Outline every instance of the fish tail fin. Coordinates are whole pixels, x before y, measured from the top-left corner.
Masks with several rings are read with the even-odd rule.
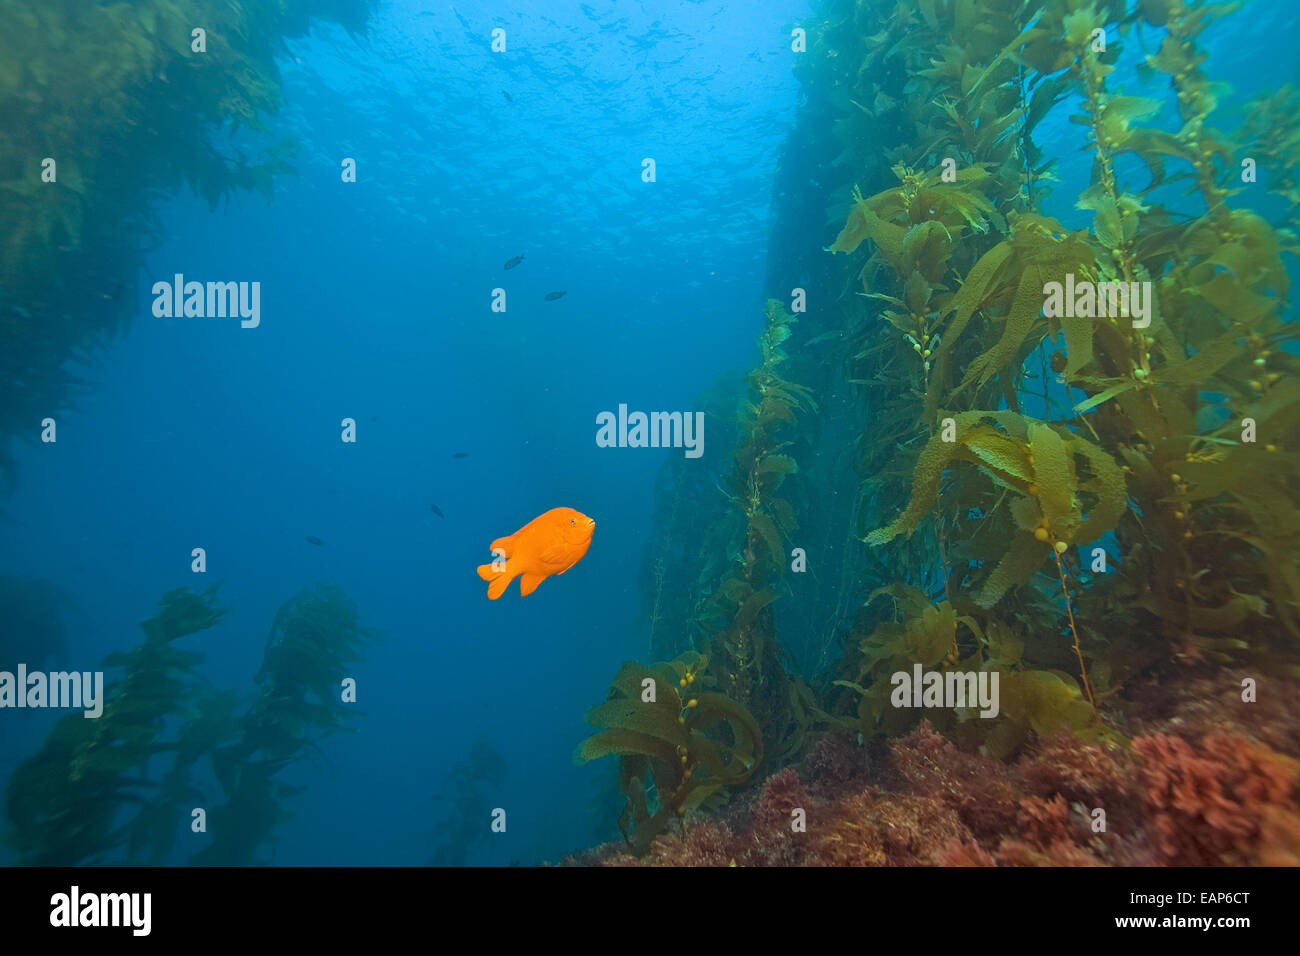
[[[519,572],[511,570],[508,561],[504,569],[496,570],[492,564],[481,565],[477,567],[477,573],[484,580],[489,582],[488,595],[489,599],[495,600],[502,596],[513,579],[517,576]]]

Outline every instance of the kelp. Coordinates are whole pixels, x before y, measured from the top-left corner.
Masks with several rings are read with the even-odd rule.
[[[773,604],[779,597],[778,585],[787,561],[787,542],[799,527],[795,509],[781,491],[788,478],[799,471],[798,461],[788,452],[793,443],[786,437],[801,415],[817,412],[817,404],[808,388],[784,378],[779,369],[788,357],[783,347],[796,321],[777,299],[767,301],[765,323],[759,342],[762,361],[748,376],[750,394],[740,418],[739,437],[725,491],[736,513],[742,540],[715,590],[713,603],[703,624],[715,678],[726,693],[755,712],[774,760],[782,761],[802,745],[801,721],[790,722],[791,700],[798,682],[782,664],[782,649],[777,639]]]
[[[1292,222],[1267,212],[1264,192],[1295,210],[1295,96],[1289,89],[1256,97],[1248,120],[1228,130],[1218,107],[1228,91],[1211,77],[1201,35],[1233,5],[1165,0],[1023,3],[1018,0],[827,0],[803,23],[808,47],[794,61],[807,103],[781,155],[767,285],[778,296],[797,285],[814,307],[799,316],[799,338],[783,347],[781,378],[800,382],[809,400],[762,438],[773,446],[747,457],[724,490],[734,514],[677,501],[676,524],[695,529],[699,554],[688,559],[704,581],[729,562],[700,630],[725,637],[739,625],[789,638],[807,621],[831,617],[813,686],[789,693],[778,711],[875,735],[905,734],[922,716],[962,743],[1008,757],[1029,739],[1062,730],[1120,747],[1128,699],[1183,664],[1251,664],[1259,673],[1293,670],[1300,617],[1299,386],[1287,257],[1297,250]],[[891,676],[920,664],[928,671],[998,673],[1001,699],[997,718],[980,718],[973,709],[893,707]],[[836,574],[826,576],[833,616],[819,590],[762,565],[796,544],[772,506],[747,510],[746,480],[778,475],[802,546],[809,528]],[[1078,219],[1045,211],[1057,159],[1081,145],[1093,168],[1073,197]],[[774,764],[779,719],[760,688],[723,684],[755,712]],[[1117,86],[1114,66],[1131,42],[1143,45],[1137,84]],[[1075,139],[1040,140],[1040,122],[1070,118]],[[734,662],[734,642],[708,645],[716,660]],[[1117,290],[1143,289],[1125,314]],[[1260,167],[1258,184],[1243,176],[1248,156]],[[851,545],[836,554],[832,525]],[[725,682],[741,669],[710,670]],[[851,468],[856,488],[839,484]]]
[[[965,608],[972,621],[997,609],[1037,658],[1059,658],[1056,635],[1070,634],[1082,676],[1014,680],[1007,685],[1025,728],[1043,724],[1035,702],[1091,697],[1083,659],[1089,653],[1104,692],[1161,654],[1130,635],[1156,634],[1182,656],[1226,661],[1281,651],[1297,617],[1296,482],[1290,469],[1297,395],[1287,390],[1295,360],[1282,253],[1295,247],[1293,235],[1234,205],[1241,155],[1268,155],[1284,195],[1293,160],[1280,156],[1281,136],[1249,122],[1233,137],[1210,124],[1222,86],[1208,80],[1197,36],[1228,7],[1170,2],[1140,4],[1136,15],[1164,33],[1144,67],[1147,78],[1169,77],[1181,126],[1169,131],[1161,98],[1107,88],[1123,32],[1135,19],[1121,4],[1026,7],[974,0],[928,7],[917,17],[890,3],[858,3],[850,17],[860,22],[866,10],[894,10],[887,28],[846,43],[863,59],[853,103],[890,102],[889,117],[903,124],[880,144],[898,182],[868,197],[853,183],[850,206],[829,253],[869,257],[850,267],[867,310],[854,378],[870,408],[859,465],[871,523],[862,540],[890,553],[880,564],[924,599],[908,624],[882,619],[869,600],[861,616],[860,660],[841,670],[867,701],[882,694],[869,665],[913,628],[931,628],[940,609]],[[1064,95],[1072,96],[1094,161],[1092,179],[1076,204],[1093,215],[1090,229],[1075,231],[1040,213],[1034,200],[1048,174],[1032,126]],[[1085,287],[1150,284],[1145,317],[1096,307],[1097,301],[1045,311],[1049,284],[1068,279]],[[1173,212],[1164,198],[1180,179],[1203,204],[1200,216]],[[1138,188],[1124,181],[1133,157],[1150,175]],[[1072,400],[1054,420],[1052,391],[1067,391]],[[1090,574],[1077,561],[1084,546],[1097,564]],[[1025,387],[1040,360],[1040,396]],[[1098,27],[1108,32],[1108,49],[1093,49]],[[974,10],[982,32],[960,28]]]
[[[291,817],[281,802],[303,789],[283,782],[278,776],[286,767],[306,757],[329,734],[350,729],[360,714],[341,702],[341,681],[361,659],[361,646],[377,638],[377,632],[362,626],[356,608],[336,585],[324,584],[296,596],[279,609],[266,642],[262,666],[255,679],[261,693],[240,719],[238,738],[210,752],[213,769],[226,800],[209,813],[210,845],[190,858],[194,865],[248,865],[267,861],[258,856],[278,825]]]
[[[49,733],[38,753],[20,763],[6,786],[6,806],[12,826],[5,839],[23,865],[64,866],[106,863],[123,851],[131,862],[162,862],[170,849],[183,809],[179,802],[193,793],[188,781],[196,729],[205,723],[204,703],[212,698],[196,673],[203,655],[173,646],[176,640],[216,625],[226,612],[215,603],[216,585],[199,594],[181,587],[163,596],[156,615],[140,625],[146,639],[131,652],[111,654],[102,661],[105,668],[121,668],[122,676],[105,684],[102,714],[93,720],[78,712],[63,717]],[[171,768],[160,783],[149,778],[151,760],[171,755]],[[170,739],[168,723],[178,718],[188,721],[177,739]]]
[[[151,210],[156,200],[185,184],[214,206],[238,190],[256,189],[269,194],[274,178],[291,170],[292,141],[274,137],[266,120],[279,109],[281,80],[276,61],[286,38],[304,34],[315,18],[329,18],[356,33],[365,27],[371,0],[281,0],[244,4],[189,0],[144,0],[134,3],[91,4],[62,0],[34,5],[17,0],[0,0],[0,117],[0,296],[0,331],[7,345],[0,353],[0,479],[12,480],[11,440],[35,438],[36,423],[67,408],[80,381],[66,369],[70,360],[94,360],[109,337],[125,327],[136,308],[136,276],[161,227]],[[206,52],[193,52],[191,31],[200,24],[206,31]],[[55,160],[55,181],[43,181],[45,159]]]
[[[277,825],[290,817],[281,801],[301,791],[278,780],[280,771],[312,750],[325,735],[347,727],[353,716],[340,701],[340,680],[357,659],[359,646],[376,635],[359,624],[355,609],[335,586],[325,585],[285,603],[276,618],[258,677],[259,697],[241,710],[239,693],[213,687],[199,676],[204,654],[177,646],[177,642],[220,624],[228,611],[216,602],[216,584],[200,593],[181,587],[165,593],[154,616],[140,624],[145,639],[131,651],[108,654],[101,666],[122,671],[103,688],[103,713],[94,720],[75,712],[57,722],[36,754],[21,762],[6,786],[6,806],[12,827],[4,837],[20,863],[29,865],[162,864],[170,861],[183,826],[195,808],[207,809],[206,825],[212,844],[191,856],[191,863],[214,864],[254,863]],[[214,807],[210,780],[215,779],[227,799]]]
[[[442,837],[428,860],[429,866],[462,866],[467,864],[471,852],[488,838],[490,833],[491,791],[501,787],[508,772],[506,760],[487,738],[477,738],[472,744],[469,752],[446,773],[436,799],[443,812],[437,828]]]
[[[620,790],[627,801],[618,823],[630,847],[640,853],[676,819],[682,819],[716,795],[747,780],[763,757],[763,740],[756,720],[743,706],[725,694],[703,688],[711,686],[707,657],[690,651],[675,660],[646,667],[635,662],[626,662],[617,673],[606,701],[588,711],[586,721],[600,730],[577,748],[574,761],[581,763],[609,755],[620,757]]]

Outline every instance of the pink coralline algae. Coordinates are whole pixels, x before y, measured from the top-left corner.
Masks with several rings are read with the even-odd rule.
[[[791,766],[769,776],[747,799],[734,799],[723,812],[691,814],[684,829],[660,836],[640,859],[610,845],[571,862],[643,866],[1031,866],[1300,864],[1300,762],[1236,731],[1208,734],[1196,742],[1161,732],[1136,738],[1131,748],[1105,747],[1064,734],[1036,741],[1010,762],[963,750],[923,722],[915,731],[890,743],[886,760],[871,774],[857,749],[842,736],[812,748],[798,770]],[[821,774],[843,774],[839,780],[817,779]]]

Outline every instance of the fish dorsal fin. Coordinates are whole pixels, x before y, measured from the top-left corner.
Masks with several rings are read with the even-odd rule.
[[[506,558],[508,559],[514,556],[513,536],[505,536],[495,540],[489,545],[489,550],[494,552],[499,550],[503,552]]]

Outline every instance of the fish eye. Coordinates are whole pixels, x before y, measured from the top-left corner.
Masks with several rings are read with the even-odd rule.
[[[576,519],[571,519],[571,524],[575,524],[576,523]]]

